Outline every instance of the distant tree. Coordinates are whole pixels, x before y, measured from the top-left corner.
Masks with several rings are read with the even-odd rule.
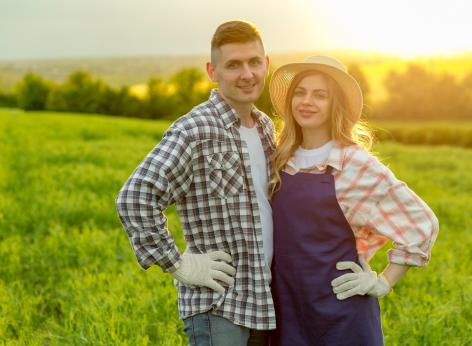
[[[454,77],[448,74],[444,74],[437,76],[436,87],[433,88],[431,96],[432,98],[431,104],[435,107],[435,116],[433,112],[431,114],[433,118],[442,119],[462,119],[466,117],[466,109],[468,101],[466,98],[465,91],[456,80]]]
[[[469,72],[464,78],[461,84],[461,86],[468,90],[472,90],[472,72]]]
[[[276,114],[273,113],[275,112],[270,98],[269,89],[269,82],[271,79],[274,69],[271,67],[269,70],[268,76],[266,78],[264,89],[260,97],[255,104],[257,108],[264,112],[266,114],[272,117]]]
[[[134,95],[129,92],[129,88],[123,86],[118,92],[119,101],[121,112],[115,114],[120,114],[131,117],[150,118],[147,112],[146,105],[145,101]]]
[[[364,72],[358,64],[351,64],[348,68],[349,73],[355,78],[361,88],[363,95],[363,100],[364,106],[363,111],[364,115],[369,116],[371,113],[372,107],[370,91],[370,87]]]
[[[432,79],[421,66],[410,65],[407,72],[403,74],[392,70],[387,76],[384,81],[385,86],[388,94],[388,98],[384,105],[382,117],[383,116],[390,118],[404,118],[409,117],[424,118],[423,111],[419,113],[411,107],[418,107],[423,110],[426,105],[422,105],[423,101],[421,97],[418,96],[418,85],[420,85],[423,93],[426,89],[429,93],[434,83]],[[415,101],[418,104],[415,106]]]
[[[204,74],[197,68],[186,68],[178,71],[169,80],[170,84],[175,87],[175,92],[172,96],[172,109],[169,115],[174,116],[178,116],[188,112],[191,108],[207,99],[210,87],[207,87],[206,78]]]
[[[76,71],[70,75],[67,81],[63,84],[54,89],[52,94],[48,102],[48,108],[53,110],[89,113],[99,113],[103,104],[101,99],[107,87],[99,80],[94,80],[92,76],[87,72],[83,71]]]
[[[469,72],[465,77],[462,82],[460,86],[463,92],[464,96],[464,101],[466,104],[465,108],[466,116],[467,118],[472,119],[472,72]]]
[[[146,117],[145,106],[142,100],[135,96],[130,93],[128,87],[122,87],[118,89],[114,89],[107,86],[102,90],[99,107],[100,113],[114,115],[124,115],[132,117]]]
[[[146,105],[146,116],[152,118],[163,118],[175,113],[177,112],[173,108],[174,104],[171,96],[168,91],[168,86],[160,79],[154,77],[149,79],[147,86],[148,93],[145,99]]]
[[[16,95],[10,92],[4,90],[2,87],[1,80],[0,83],[0,107],[17,107],[18,104]]]
[[[18,84],[16,93],[17,97],[17,102],[19,107],[25,110],[43,110],[46,108],[46,104],[50,90],[50,84],[39,75],[34,73],[27,73],[24,77]]]
[[[18,107],[18,101],[16,95],[8,93],[3,92],[1,93],[0,94],[0,107]]]
[[[376,115],[392,119],[416,119],[423,120],[461,118],[466,117],[466,105],[467,101],[465,96],[464,91],[452,76],[446,75],[438,75],[428,72],[422,66],[411,64],[403,74],[395,71],[390,72],[384,82],[388,93],[388,98]]]

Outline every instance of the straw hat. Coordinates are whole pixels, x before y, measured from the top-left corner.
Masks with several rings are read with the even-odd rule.
[[[361,115],[363,103],[363,99],[362,92],[357,82],[352,76],[348,74],[346,67],[336,59],[325,56],[311,56],[301,63],[292,63],[284,65],[275,70],[270,81],[269,88],[271,100],[277,114],[284,115],[286,108],[287,98],[287,94],[291,84],[294,79],[299,73],[311,70],[317,70],[325,73],[334,79],[338,84],[342,90],[352,113],[352,119],[354,122],[358,121]]]

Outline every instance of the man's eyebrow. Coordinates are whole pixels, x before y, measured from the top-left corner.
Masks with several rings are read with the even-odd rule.
[[[227,65],[233,63],[239,63],[242,61],[238,59],[232,59],[227,61],[226,60],[225,65]]]
[[[227,61],[226,60],[225,64],[234,63],[232,62],[237,62],[239,63],[245,61],[241,59],[232,59]],[[249,61],[258,60],[262,61],[264,59],[262,58],[257,56],[253,56],[255,57],[252,57],[246,60]]]

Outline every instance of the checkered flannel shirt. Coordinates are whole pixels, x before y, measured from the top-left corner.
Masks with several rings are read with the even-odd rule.
[[[275,314],[268,278],[264,271],[265,265],[262,240],[261,220],[251,174],[250,160],[247,146],[241,139],[239,133],[240,120],[235,110],[223,100],[216,90],[212,90],[209,100],[199,105],[171,125],[160,142],[148,155],[132,174],[117,196],[117,208],[120,219],[127,232],[139,264],[146,269],[155,263],[166,272],[173,272],[182,258],[167,228],[167,220],[163,213],[169,205],[175,204],[180,217],[188,251],[192,253],[205,253],[217,250],[224,251],[232,255],[232,264],[236,269],[234,286],[227,288],[225,294],[221,295],[206,287],[187,287],[177,282],[179,313],[181,319],[203,312],[210,311],[235,323],[249,328],[262,330],[275,328]],[[252,112],[266,156],[268,179],[271,180],[270,157],[274,149],[274,127],[268,116],[254,108]]]

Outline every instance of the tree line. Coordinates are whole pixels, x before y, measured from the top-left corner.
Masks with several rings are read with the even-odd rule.
[[[62,83],[54,83],[35,73],[27,73],[18,84],[13,93],[0,92],[0,106],[21,108],[25,110],[44,110],[70,112],[93,113],[155,119],[174,119],[188,112],[191,108],[207,99],[210,89],[215,86],[198,68],[184,68],[165,80],[154,77],[150,78],[146,84],[145,92],[140,95],[136,94],[130,87],[113,88],[86,71],[75,71]],[[365,106],[365,116],[379,119],[398,120],[472,120],[472,72],[468,73],[460,82],[449,74],[439,74],[430,72],[420,65],[410,64],[404,72],[391,71],[383,81],[387,94],[386,100],[373,106],[370,102],[370,87],[361,67],[357,65],[349,65],[349,71],[359,82],[364,93]],[[260,109],[268,114],[273,114],[267,85],[260,99],[256,104]]]
[[[65,112],[94,113],[145,118],[159,118],[172,119],[186,112],[191,105],[195,105],[206,99],[210,88],[209,83],[204,83],[205,77],[201,71],[195,68],[181,69],[167,81],[153,77],[149,79],[146,85],[146,93],[139,95],[127,86],[114,88],[106,84],[86,71],[77,71],[73,73],[62,83],[57,83],[44,79],[41,75],[34,73],[27,73],[18,84],[13,94],[6,94],[0,95],[0,105],[7,106],[15,106],[30,111],[39,111],[43,110]]]

